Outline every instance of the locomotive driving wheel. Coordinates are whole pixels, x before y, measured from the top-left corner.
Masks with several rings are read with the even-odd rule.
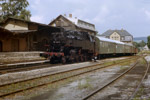
[[[66,62],[66,58],[64,57],[62,57],[61,61],[64,65]]]
[[[79,62],[79,56],[76,56],[75,58],[76,62]]]
[[[82,63],[84,60],[83,56],[81,54],[80,59]]]

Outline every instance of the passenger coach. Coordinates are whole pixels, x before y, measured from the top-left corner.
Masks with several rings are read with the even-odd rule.
[[[96,38],[96,52],[98,59],[105,57],[116,56],[131,55],[133,55],[137,53],[137,49],[131,44],[127,44],[119,41],[109,39],[98,36]]]

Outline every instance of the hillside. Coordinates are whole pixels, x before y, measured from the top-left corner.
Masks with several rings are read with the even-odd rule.
[[[142,40],[147,43],[147,37],[135,37],[133,40],[133,41],[138,42],[142,41]]]

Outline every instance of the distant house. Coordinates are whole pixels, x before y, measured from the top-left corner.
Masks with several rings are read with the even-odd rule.
[[[105,32],[102,34],[100,35],[103,37],[108,38],[114,40],[120,41],[126,43],[132,44],[133,42],[133,36],[125,30],[123,29],[119,30],[109,30]]]
[[[45,45],[48,45],[49,43],[50,38],[51,38],[49,34],[53,33],[51,32],[59,31],[60,29],[61,28],[54,27],[47,25],[39,23],[29,21],[13,18],[9,17],[11,18],[8,18],[0,24],[0,52],[8,52],[25,51],[45,51],[46,49]]]
[[[146,44],[143,48],[143,50],[149,50],[148,46]]]
[[[97,31],[95,29],[95,25],[85,21],[78,19],[77,17],[73,18],[71,13],[70,15],[69,13],[69,16],[64,15],[60,15],[55,19],[48,24],[51,26],[53,26],[62,27],[68,30],[73,30],[78,31],[87,32],[92,35],[96,35]]]

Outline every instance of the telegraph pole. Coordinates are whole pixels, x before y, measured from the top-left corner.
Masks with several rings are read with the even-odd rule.
[[[94,62],[96,62],[96,34],[94,34]]]

